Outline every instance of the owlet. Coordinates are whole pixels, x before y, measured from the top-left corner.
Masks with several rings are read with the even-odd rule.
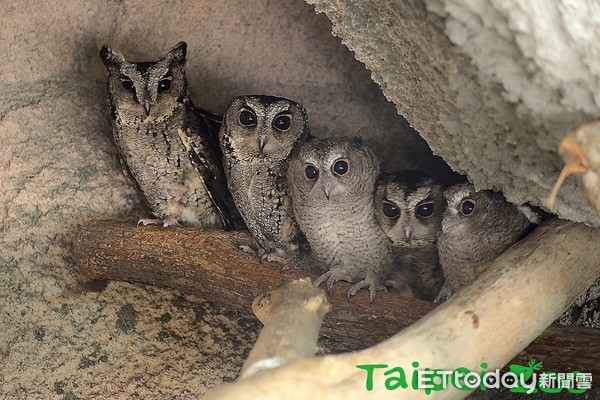
[[[488,190],[476,191],[473,185],[466,183],[450,186],[444,193],[448,204],[442,220],[442,232],[438,240],[438,246],[440,261],[446,280],[452,292],[463,286],[467,285],[485,270],[487,266],[509,247],[531,231],[534,214],[529,208],[516,206],[508,202],[501,193]]]
[[[441,288],[444,280],[438,257],[437,241],[441,228],[442,215],[444,210],[443,189],[441,184],[424,173],[417,171],[402,171],[395,174],[382,174],[378,180],[375,195],[375,215],[379,224],[392,242],[392,249],[394,257],[394,267],[385,285],[402,293],[406,291],[405,282],[410,286],[415,297],[429,301],[433,300]]]
[[[220,144],[223,154],[223,166],[231,194],[238,209],[257,245],[261,258],[285,264],[298,264],[306,242],[295,221],[288,193],[287,173],[289,157],[293,149],[310,138],[307,116],[302,106],[295,102],[284,98],[260,95],[236,96],[230,104],[225,116],[219,135]]]
[[[362,288],[368,287],[372,301],[377,290],[384,289],[383,282],[391,268],[392,256],[389,240],[375,219],[373,202],[374,198],[375,182],[379,173],[379,163],[372,151],[359,138],[351,139],[336,137],[311,140],[293,153],[290,164],[289,177],[293,208],[298,224],[305,235],[316,258],[322,267],[323,274],[314,282],[317,287],[326,280],[328,288],[341,279],[354,284],[347,295],[353,295]]]
[[[108,71],[108,98],[113,129],[113,136],[122,160],[143,193],[157,220],[148,219],[140,220],[143,224],[161,222],[165,226],[181,223],[189,226],[231,228],[231,221],[228,206],[229,196],[222,169],[220,151],[216,142],[220,121],[218,116],[195,107],[189,97],[184,66],[186,59],[186,42],[180,42],[163,58],[154,62],[129,62],[119,53],[103,45],[100,56]]]

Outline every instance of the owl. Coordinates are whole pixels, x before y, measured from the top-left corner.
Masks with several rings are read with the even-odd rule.
[[[322,269],[322,274],[315,282],[316,287],[326,281],[329,289],[336,282],[341,280],[354,283],[347,295],[351,296],[364,287],[369,288],[371,301],[375,296],[376,290],[384,289],[383,282],[391,267],[392,257],[390,241],[376,221],[374,213],[374,198],[375,182],[379,173],[379,163],[372,151],[358,138],[352,139],[331,137],[323,139],[313,139],[295,151],[290,162],[289,179],[294,214],[300,228],[305,235],[314,255]]]
[[[229,188],[235,203],[258,248],[258,254],[264,259],[286,265],[297,265],[300,261],[306,242],[295,221],[289,197],[287,175],[289,158],[292,150],[310,138],[307,116],[302,106],[294,101],[279,97],[260,95],[236,96],[231,102],[224,116],[223,124],[219,133],[219,140],[223,155],[223,165]]]
[[[442,185],[426,174],[416,171],[402,171],[396,174],[382,174],[378,180],[375,193],[375,216],[380,226],[391,240],[394,259],[394,267],[385,285],[402,292],[406,290],[406,281],[416,298],[432,301],[441,288],[444,280],[438,257],[437,241],[441,228],[441,222],[445,204]]]
[[[181,41],[163,58],[154,62],[129,62],[119,53],[104,45],[100,51],[100,56],[108,71],[107,86],[114,139],[121,159],[143,193],[156,219],[141,219],[140,224],[161,223],[165,226],[181,224],[197,227],[231,228],[230,198],[222,169],[221,156],[217,141],[220,117],[195,107],[189,97],[185,71],[186,43]]]
[[[501,193],[488,190],[476,191],[473,185],[466,183],[450,186],[444,193],[447,204],[442,221],[442,232],[438,240],[439,257],[443,272],[450,289],[454,292],[461,287],[467,285],[485,270],[487,266],[509,247],[529,233],[535,223],[540,222],[534,219],[536,215],[527,206],[519,207],[507,201]]]

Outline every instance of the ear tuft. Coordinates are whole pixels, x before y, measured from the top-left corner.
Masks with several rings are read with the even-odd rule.
[[[166,58],[169,59],[173,63],[182,64],[186,61],[187,49],[187,42],[183,41],[177,44],[168,54]]]
[[[124,59],[122,55],[112,50],[107,45],[103,45],[99,52],[100,57],[106,67],[118,66]]]

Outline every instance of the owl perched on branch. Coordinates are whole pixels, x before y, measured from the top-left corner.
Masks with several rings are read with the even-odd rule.
[[[437,241],[441,228],[441,220],[445,206],[442,184],[420,171],[402,171],[395,174],[382,174],[377,182],[375,196],[375,215],[380,226],[391,240],[395,266],[386,282],[387,286],[403,294],[407,293],[407,284],[415,297],[425,300],[433,300],[441,288],[444,280],[438,257]]]
[[[389,240],[375,219],[373,201],[376,180],[379,173],[379,163],[372,151],[359,139],[333,137],[311,140],[295,151],[290,162],[289,177],[293,208],[296,219],[322,269],[322,275],[314,282],[317,286],[326,281],[329,288],[336,282],[341,280],[353,283],[348,295],[353,295],[363,287],[369,288],[371,301],[375,296],[376,291],[384,289],[383,283],[390,270],[392,262],[392,254]]]
[[[230,212],[231,202],[222,169],[220,152],[216,139],[221,117],[195,107],[190,100],[185,74],[186,42],[180,42],[161,60],[150,62],[129,62],[119,53],[104,45],[100,51],[100,56],[108,72],[107,85],[114,140],[118,148],[121,159],[137,183],[157,219],[142,219],[141,224],[160,223],[166,226],[180,223],[201,228],[210,227],[230,229],[232,225]]]
[[[302,261],[306,246],[306,242],[295,221],[288,191],[288,182],[287,178],[289,157],[293,150],[309,139],[310,135],[306,112],[301,105],[291,100],[279,97],[259,95],[247,95],[234,98],[224,116],[223,125],[219,134],[220,144],[223,154],[223,164],[229,187],[236,205],[258,247],[258,255],[263,259],[286,265],[297,265]]]

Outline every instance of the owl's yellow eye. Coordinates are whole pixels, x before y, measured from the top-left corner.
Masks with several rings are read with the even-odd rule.
[[[397,218],[399,217],[401,212],[399,207],[395,204],[391,202],[385,201],[384,201],[382,206],[382,210],[384,215],[389,218]]]

